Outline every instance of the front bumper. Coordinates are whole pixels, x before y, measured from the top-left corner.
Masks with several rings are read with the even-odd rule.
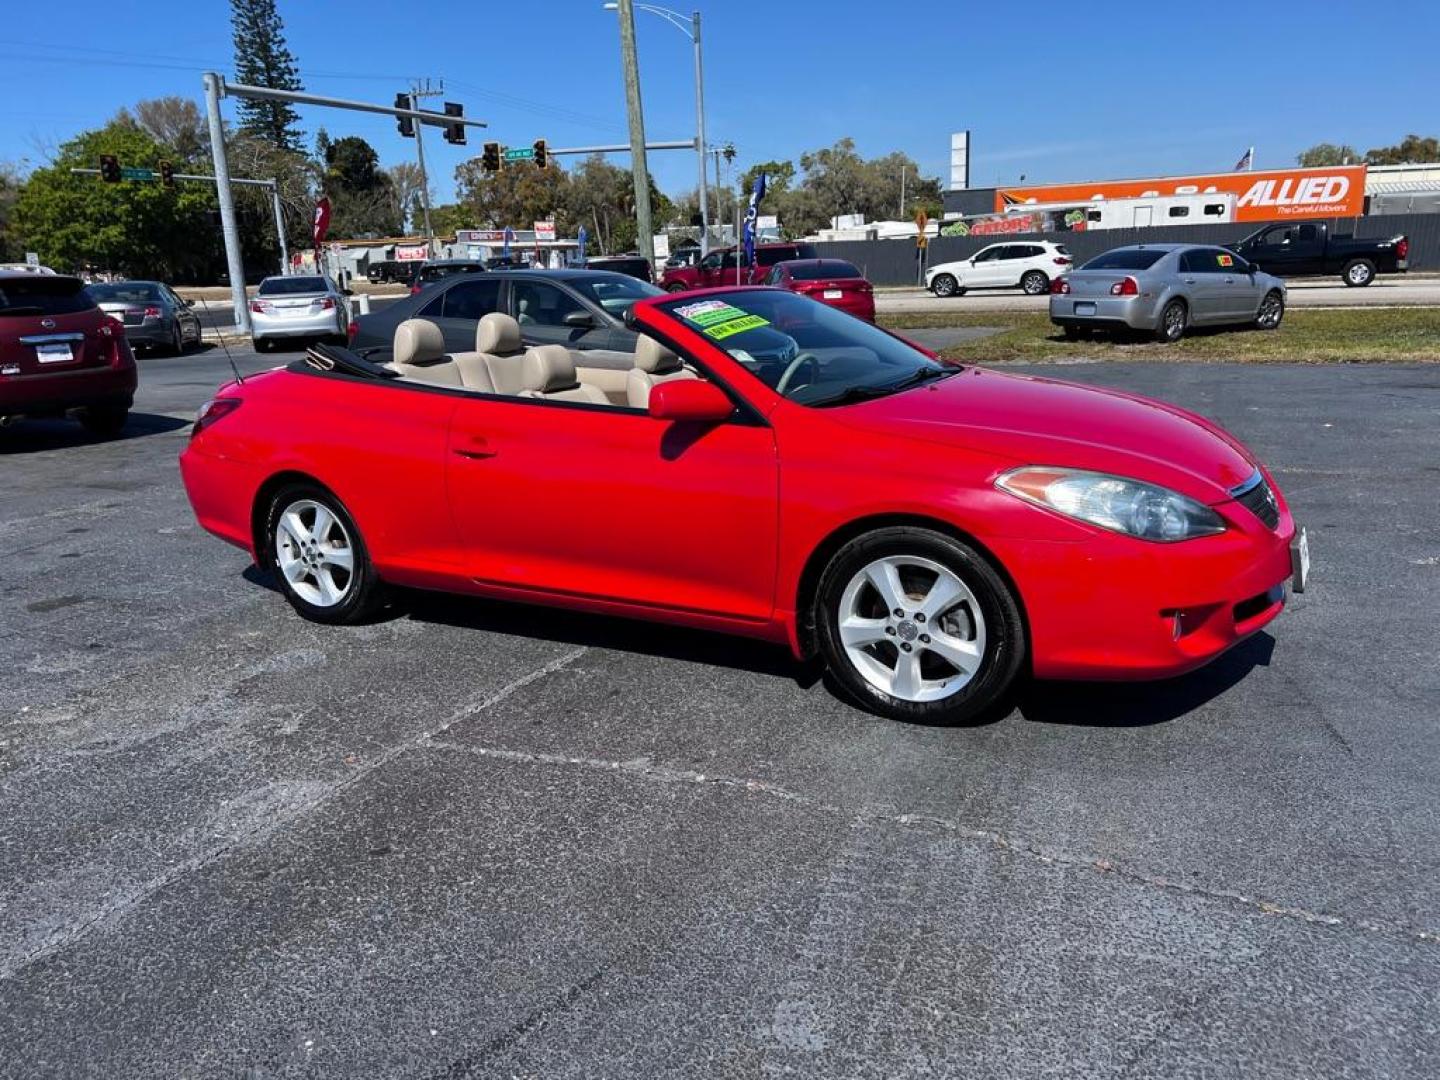
[[[1138,330],[1154,330],[1158,323],[1158,306],[1154,297],[1143,295],[1128,297],[1079,297],[1068,294],[1052,294],[1049,303],[1049,312],[1052,323],[1063,326],[1122,326]]]
[[[1231,526],[1225,534],[1173,544],[1156,544],[1108,534],[1082,543],[1026,540],[1009,541],[996,553],[1017,579],[1030,627],[1033,671],[1036,677],[1058,679],[1155,679],[1176,676],[1205,665],[1273,620],[1283,609],[1293,568],[1290,544],[1297,528],[1283,506],[1276,529],[1269,529],[1236,502],[1215,507]]]

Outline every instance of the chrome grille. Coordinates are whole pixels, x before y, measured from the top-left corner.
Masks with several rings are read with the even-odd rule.
[[[1279,522],[1279,514],[1278,505],[1274,495],[1261,473],[1257,470],[1248,481],[1231,490],[1231,495],[1243,506],[1252,513],[1269,528],[1275,528]]]

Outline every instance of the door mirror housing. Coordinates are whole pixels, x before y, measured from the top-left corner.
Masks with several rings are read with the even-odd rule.
[[[589,312],[583,311],[572,311],[564,316],[563,321],[566,326],[574,328],[593,328],[595,324],[593,316]]]
[[[734,406],[729,397],[715,384],[699,379],[675,379],[652,387],[648,401],[648,412],[651,417],[668,421],[706,423],[720,423],[730,418],[734,411]]]

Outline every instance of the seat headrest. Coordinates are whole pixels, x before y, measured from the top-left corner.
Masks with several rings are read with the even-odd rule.
[[[512,353],[521,349],[522,341],[519,325],[515,319],[507,314],[495,312],[483,316],[478,323],[476,335],[476,350],[483,353],[500,354]]]
[[[635,365],[639,370],[652,374],[665,374],[680,370],[682,366],[682,362],[676,353],[655,339],[645,334],[639,334],[635,354]]]
[[[575,388],[579,385],[574,360],[568,349],[561,345],[553,344],[530,348],[525,352],[522,364],[522,380],[524,390],[551,393]]]
[[[402,322],[396,329],[393,345],[393,362],[399,364],[422,364],[439,360],[445,356],[445,344],[442,332],[436,324],[422,319],[409,319]]]

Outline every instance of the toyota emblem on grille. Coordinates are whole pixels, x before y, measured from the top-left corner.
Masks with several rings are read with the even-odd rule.
[[[48,317],[41,320],[41,326],[46,329],[53,329],[56,324],[54,320]]]

